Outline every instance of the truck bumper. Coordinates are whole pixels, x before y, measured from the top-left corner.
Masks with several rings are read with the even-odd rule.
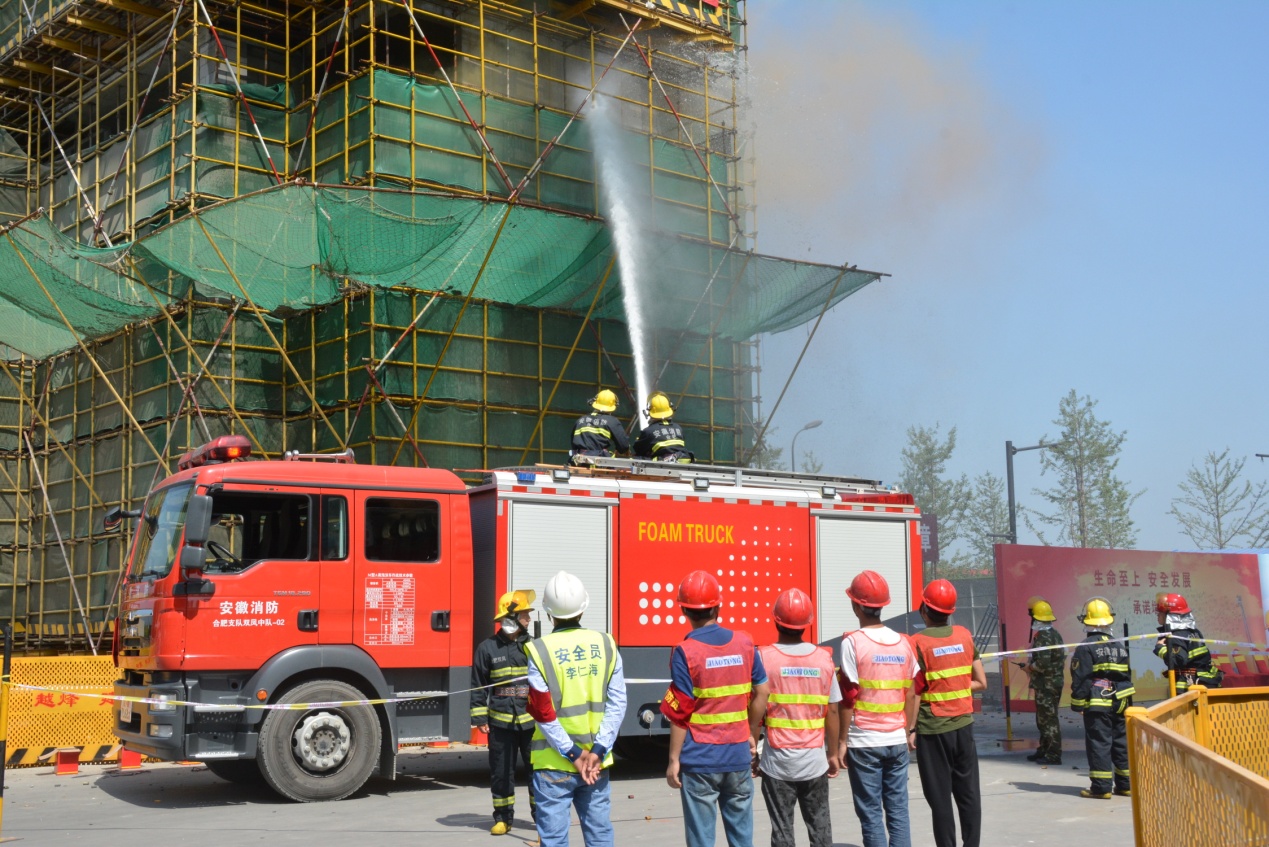
[[[256,727],[244,726],[244,711],[200,709],[196,706],[164,706],[156,703],[117,701],[114,709],[115,733],[128,749],[165,761],[251,758],[255,756],[258,736]],[[187,685],[183,682],[155,684],[133,684],[117,681],[114,690],[117,695],[155,700],[198,701],[197,684]]]
[[[184,707],[178,706],[165,707],[146,702],[114,701],[115,734],[128,749],[158,759],[171,761],[184,759]],[[185,700],[185,687],[180,683],[157,685],[137,685],[116,681],[113,692],[119,696],[152,699]]]

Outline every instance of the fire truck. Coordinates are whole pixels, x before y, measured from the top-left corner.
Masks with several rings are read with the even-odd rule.
[[[675,601],[679,579],[698,567],[717,574],[725,591],[721,623],[751,632],[758,644],[776,640],[771,607],[782,590],[799,586],[817,601],[816,640],[826,640],[855,625],[844,591],[855,574],[868,567],[887,576],[898,612],[914,607],[920,590],[920,535],[911,496],[869,480],[711,466],[600,458],[592,468],[536,467],[485,472],[481,484],[468,485],[448,470],[358,465],[351,454],[286,455],[276,460],[252,460],[246,438],[226,435],[184,455],[177,471],[151,491],[137,521],[113,644],[118,680],[115,732],[127,748],[161,760],[194,760],[231,782],[261,781],[296,801],[333,800],[355,793],[373,775],[393,779],[400,748],[426,742],[470,739],[470,669],[475,645],[492,634],[495,600],[504,590],[541,588],[560,569],[579,575],[591,597],[582,625],[612,632],[622,652],[630,697],[621,739],[668,733],[657,706],[666,688],[670,651],[690,627]]]

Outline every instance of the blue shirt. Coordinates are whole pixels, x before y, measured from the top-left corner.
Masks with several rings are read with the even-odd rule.
[[[701,744],[694,741],[689,730],[680,755],[680,770],[684,772],[705,773],[723,773],[749,770],[751,757],[748,740],[732,744]],[[688,669],[687,661],[681,647],[675,647],[672,653],[671,674],[673,685],[682,692],[690,695],[695,687]],[[700,641],[711,646],[724,646],[732,641],[733,631],[712,623],[691,631],[685,638]],[[769,681],[759,653],[755,646],[751,681],[754,686],[764,684]]]

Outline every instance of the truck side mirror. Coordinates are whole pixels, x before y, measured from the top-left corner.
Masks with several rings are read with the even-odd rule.
[[[121,526],[124,518],[136,518],[140,516],[141,510],[126,510],[116,506],[107,511],[103,518],[103,527],[104,531],[111,532],[118,530]]]
[[[211,524],[213,498],[208,495],[193,494],[190,498],[186,511],[185,532],[185,544],[201,547],[207,542]]]
[[[182,581],[173,586],[173,596],[212,596],[215,592],[215,585],[212,581],[204,579],[200,576],[190,577],[191,572],[200,574],[205,566],[206,553],[204,548],[187,544],[182,547],[179,558],[179,564]]]

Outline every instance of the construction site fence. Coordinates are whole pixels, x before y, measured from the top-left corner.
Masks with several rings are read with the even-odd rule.
[[[119,676],[111,657],[55,656],[57,657],[13,658],[10,677],[7,746],[4,767],[9,768],[52,764],[59,750],[77,749],[82,763],[114,761],[118,759],[121,745],[114,734],[113,702],[98,695],[113,694],[113,683]]]
[[[1132,773],[1135,844],[1139,847],[1171,847],[1202,844],[1211,847],[1262,847],[1269,844],[1269,687],[1211,690],[1197,686],[1186,693],[1150,708],[1134,707],[1127,711],[1127,730]]]

